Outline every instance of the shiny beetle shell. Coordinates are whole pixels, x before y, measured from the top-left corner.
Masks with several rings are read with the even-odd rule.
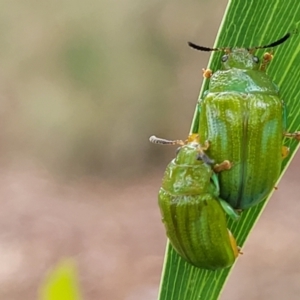
[[[211,179],[214,174],[211,166],[205,163],[199,158],[198,153],[199,143],[196,137],[194,141],[182,146],[175,159],[168,165],[163,178],[163,182],[158,197],[162,218],[166,231],[168,237],[173,247],[186,261],[199,268],[214,270],[228,267],[233,264],[238,253],[238,248],[234,239],[226,225],[226,216],[218,200],[218,190]]]
[[[266,73],[258,70],[258,64],[253,60],[253,56],[245,49],[234,49],[228,55],[228,59],[223,64],[223,69],[216,72],[211,76],[209,89],[199,104],[200,114],[199,133],[203,140],[209,140],[211,145],[207,154],[218,162],[228,158],[235,165],[230,171],[220,173],[219,179],[221,190],[221,198],[225,200],[233,207],[239,209],[246,209],[263,200],[274,187],[280,173],[281,165],[281,154],[284,124],[283,123],[283,103],[279,96],[278,89]]]
[[[228,202],[234,209],[246,209],[262,201],[273,189],[280,173],[283,136],[292,137],[299,140],[300,133],[285,133],[285,107],[283,102],[280,98],[278,88],[265,72],[266,67],[273,57],[270,53],[265,53],[261,65],[258,58],[252,54],[257,49],[274,47],[284,42],[297,31],[287,34],[278,40],[267,45],[254,47],[249,49],[239,48],[210,48],[197,45],[189,42],[192,48],[202,51],[226,51],[221,60],[223,69],[213,73],[209,70],[204,70],[204,77],[210,78],[209,89],[204,93],[204,97],[199,102],[196,118],[197,122],[193,124],[193,132],[198,132],[201,138],[200,143],[209,139],[210,145],[207,154],[217,162],[227,159],[233,163],[233,167],[230,171],[221,173],[219,177],[221,198]]]

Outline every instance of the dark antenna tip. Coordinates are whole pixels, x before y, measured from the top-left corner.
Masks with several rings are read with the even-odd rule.
[[[196,50],[201,51],[209,52],[212,51],[219,51],[224,49],[218,48],[211,48],[198,45],[191,42],[188,42],[189,47],[190,47]]]
[[[291,35],[296,33],[294,31],[292,34],[290,33],[285,34],[283,37],[278,40],[271,43],[267,45],[261,46],[257,46],[250,49],[262,49],[274,47],[279,45],[283,43],[289,38],[290,38]]]

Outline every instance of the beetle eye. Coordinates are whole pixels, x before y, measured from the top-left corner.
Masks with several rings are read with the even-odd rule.
[[[228,59],[228,55],[223,55],[221,59],[222,62],[226,62]]]
[[[257,56],[253,56],[253,60],[255,63],[259,63],[259,58]]]

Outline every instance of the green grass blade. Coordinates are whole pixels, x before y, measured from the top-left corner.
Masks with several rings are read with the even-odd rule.
[[[264,45],[278,39],[299,26],[300,22],[300,7],[298,2],[294,0],[263,0],[254,0],[250,1],[238,0],[233,0],[229,3],[214,46],[251,46]],[[227,269],[220,271],[208,271],[195,268],[185,262],[179,257],[168,243],[163,270],[159,295],[159,300],[211,300],[218,299],[231,269]],[[288,131],[292,132],[300,130],[300,85],[299,81],[300,49],[300,34],[295,34],[288,41],[274,49],[274,59],[268,68],[268,73],[274,81],[280,88],[281,95],[288,107]],[[271,196],[270,194],[267,200],[243,213],[239,222],[229,222],[229,227],[236,238],[239,245],[243,246],[248,236]],[[299,142],[285,139],[285,145],[290,147],[290,156],[283,161],[281,177],[298,149]],[[208,67],[214,71],[220,68],[219,60],[222,54],[216,52],[212,54]],[[208,82],[204,81],[200,94],[200,98],[207,88]],[[191,128],[194,128],[198,117],[196,112]],[[260,58],[264,50],[259,50],[257,54]],[[246,253],[238,259],[247,259]],[[194,41],[200,44],[202,41]]]

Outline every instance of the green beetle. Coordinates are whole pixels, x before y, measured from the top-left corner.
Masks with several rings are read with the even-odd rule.
[[[222,207],[218,198],[219,192],[218,181],[212,167],[213,161],[203,152],[209,146],[203,147],[199,144],[199,136],[194,134],[189,136],[187,142],[179,141],[171,141],[157,138],[152,136],[149,141],[158,144],[178,144],[182,146],[179,150],[176,157],[167,167],[164,176],[162,186],[159,192],[158,201],[167,235],[172,245],[179,255],[193,265],[200,268],[213,270],[225,268],[231,266],[234,262],[239,252],[236,242],[231,232],[227,229],[225,212]],[[221,164],[216,166],[219,172],[223,169],[228,169],[232,166],[227,160]]]
[[[299,138],[299,132],[293,133],[285,133],[285,107],[283,102],[280,98],[278,88],[265,72],[266,66],[272,58],[272,54],[266,53],[260,65],[258,57],[252,54],[257,49],[268,48],[276,46],[287,40],[292,34],[288,33],[282,38],[268,45],[255,47],[249,49],[241,48],[230,49],[226,48],[210,48],[199,46],[189,42],[189,46],[197,50],[206,51],[226,51],[222,59],[222,69],[212,74],[210,70],[204,70],[204,77],[210,78],[209,88],[204,94],[204,98],[199,101],[196,126],[192,131],[199,133],[202,142],[208,139],[211,145],[208,151],[208,155],[217,161],[228,159],[233,163],[233,167],[230,171],[221,173],[219,177],[220,187],[220,197],[225,200],[235,209],[246,209],[262,201],[274,187],[280,173],[282,157],[282,148],[284,136]]]

